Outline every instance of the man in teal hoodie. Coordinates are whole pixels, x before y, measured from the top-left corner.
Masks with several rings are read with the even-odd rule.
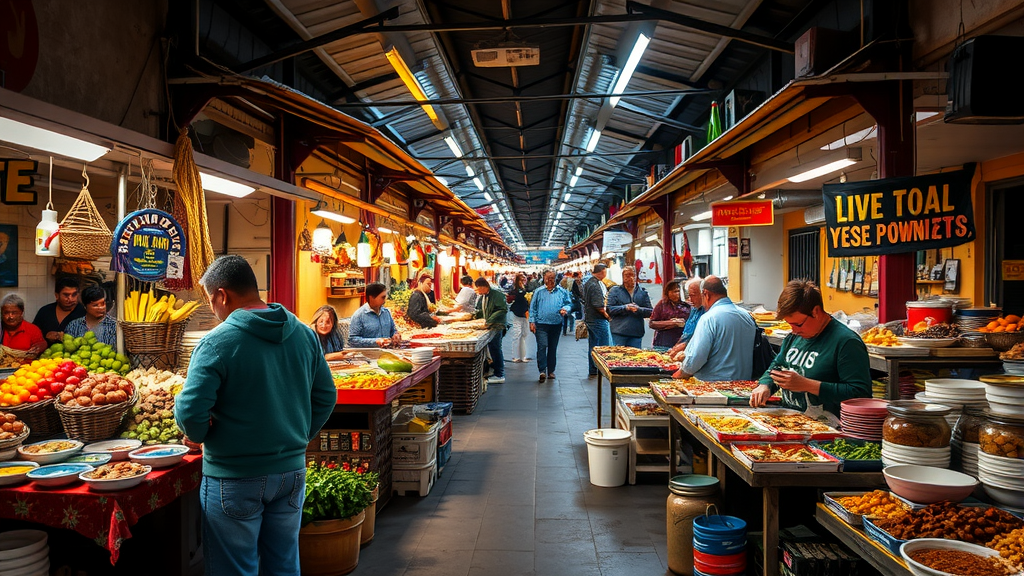
[[[299,576],[298,540],[305,483],[305,448],[332,414],[337,398],[330,370],[321,352],[315,333],[280,305],[262,302],[253,269],[239,255],[217,258],[200,280],[215,315],[223,322],[202,339],[192,353],[186,384],[175,400],[175,419],[190,441],[204,444],[203,477],[200,496],[203,512],[203,536],[206,574],[256,576],[260,569],[266,574]]]

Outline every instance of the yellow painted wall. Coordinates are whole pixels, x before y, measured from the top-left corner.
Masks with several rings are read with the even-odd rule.
[[[322,275],[320,264],[311,262],[311,252],[298,252],[297,257],[296,284],[296,315],[301,320],[309,322],[317,308],[328,303],[335,307],[340,318],[350,317],[361,304],[360,298],[327,298],[327,279]],[[311,232],[321,223],[321,218],[309,213],[314,205],[299,201],[296,211],[297,216],[296,227],[300,233],[305,225]],[[361,226],[357,223],[346,225],[328,220],[323,221],[331,228],[335,238],[344,229],[348,241],[354,245],[358,240]],[[348,205],[343,208],[333,206],[333,211],[340,210],[343,215],[359,219],[358,208]]]
[[[729,281],[728,288],[729,298],[736,302],[743,301],[742,278],[742,268],[743,264],[737,250],[737,256],[728,258],[728,277]],[[740,227],[729,227],[727,234],[727,243],[729,238],[735,238],[738,246],[740,234]]]

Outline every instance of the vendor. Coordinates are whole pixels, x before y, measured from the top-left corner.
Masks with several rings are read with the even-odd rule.
[[[685,323],[690,316],[691,306],[681,299],[681,286],[679,281],[673,280],[666,285],[665,293],[662,299],[654,308],[649,320],[649,327],[655,331],[653,342],[653,347],[661,347],[670,348],[676,344],[682,335]]]
[[[424,328],[434,328],[440,323],[439,318],[431,313],[429,308],[430,302],[428,295],[433,293],[433,277],[428,273],[424,273],[419,276],[416,289],[412,291],[408,304],[406,318]]]
[[[40,329],[36,326],[25,321],[24,316],[25,303],[21,297],[15,294],[8,294],[0,303],[0,316],[2,316],[3,333],[2,344],[11,349],[28,352],[31,356],[36,356],[47,348],[47,344]]]
[[[322,352],[328,361],[342,359],[345,355],[343,351],[344,346],[343,337],[340,329],[336,310],[330,305],[323,305],[314,312],[311,326],[318,338]]]
[[[401,345],[402,338],[393,320],[390,310],[384,307],[387,297],[387,290],[383,283],[371,283],[365,289],[366,303],[357,310],[352,316],[349,330],[349,347],[354,348],[383,348]]]
[[[36,325],[42,332],[47,341],[51,343],[62,341],[66,326],[73,320],[85,316],[85,309],[79,302],[79,282],[75,277],[65,276],[57,280],[55,286],[55,302],[44,306],[39,309],[32,323]]]
[[[778,354],[769,369],[759,380],[760,384],[752,393],[750,403],[752,407],[764,406],[770,396],[780,389],[784,406],[807,412],[812,417],[819,415],[822,409],[838,417],[841,402],[853,398],[871,398],[872,390],[868,354],[864,343],[857,334],[824,311],[821,293],[814,283],[806,281],[790,281],[780,296],[776,318],[787,321],[792,328],[791,334],[785,337]]]
[[[81,302],[84,306],[86,315],[71,321],[67,325],[65,333],[73,337],[82,337],[89,331],[93,332],[98,341],[112,346],[116,346],[117,321],[107,314],[107,293],[100,285],[90,285],[81,292]]]
[[[463,275],[460,280],[461,288],[456,297],[457,305],[448,311],[452,313],[475,313],[478,296],[473,286],[473,278],[468,275]]]

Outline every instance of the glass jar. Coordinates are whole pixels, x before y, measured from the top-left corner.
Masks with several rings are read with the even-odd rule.
[[[711,476],[694,474],[674,477],[670,480],[669,487],[671,492],[668,497],[666,505],[668,557],[668,564],[671,571],[677,574],[693,576],[693,519],[706,513],[711,504],[720,508],[722,504],[719,492],[719,480]]]
[[[888,407],[888,416],[883,425],[883,439],[890,443],[910,447],[941,448],[950,446],[951,436],[951,427],[945,418],[952,409],[942,405],[925,403],[909,400],[891,401]]]
[[[986,423],[988,414],[987,405],[969,405],[965,405],[962,413],[953,429],[953,438],[963,443],[979,444],[980,429]]]
[[[990,413],[985,424],[981,426],[979,434],[980,449],[987,454],[1002,457],[1024,459],[1024,418],[994,414]]]

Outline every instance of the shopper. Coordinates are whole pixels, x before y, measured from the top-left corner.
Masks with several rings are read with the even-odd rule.
[[[604,283],[607,273],[607,266],[599,263],[594,266],[592,275],[584,287],[583,312],[588,331],[588,377],[597,377],[597,368],[593,360],[593,348],[600,346],[607,346],[611,345],[610,317],[607,311],[607,289]]]
[[[608,293],[607,310],[610,316],[610,328],[614,345],[642,348],[642,340],[646,330],[644,319],[650,317],[653,311],[650,298],[645,289],[636,283],[636,270],[631,267],[623,270],[621,285],[611,288]]]
[[[279,304],[267,304],[260,299],[256,278],[249,264],[240,256],[225,256],[214,261],[200,280],[214,314],[222,323],[208,333],[193,350],[186,382],[175,403],[175,420],[190,442],[203,443],[203,477],[200,494],[203,517],[203,546],[207,574],[299,574],[298,538],[305,481],[305,449],[333,412],[338,395],[315,333]]]
[[[484,319],[487,327],[492,333],[492,337],[488,344],[489,352],[493,374],[488,380],[488,384],[501,384],[505,383],[504,372],[504,362],[502,344],[502,340],[506,326],[508,307],[504,294],[493,288],[485,278],[481,277],[475,280],[475,292],[480,297],[476,312],[476,317]]]
[[[824,410],[838,417],[841,402],[853,398],[871,398],[872,388],[868,354],[864,343],[857,333],[832,318],[823,308],[822,295],[814,283],[806,281],[790,281],[779,297],[776,318],[788,321],[793,331],[784,339],[779,352],[769,369],[760,379],[760,384],[751,394],[750,406],[764,406],[771,395],[780,389],[784,406],[800,410],[816,417]]]
[[[567,272],[561,281],[560,286],[568,292],[570,296],[572,306],[570,313],[563,317],[562,334],[564,336],[574,334],[576,318],[575,314],[579,306],[577,294],[582,294],[578,279],[573,274]]]
[[[387,289],[384,284],[375,282],[367,285],[365,292],[366,296],[366,301],[352,316],[349,329],[349,347],[354,348],[381,348],[396,347],[401,344],[402,339],[389,309],[384,306],[388,296]]]
[[[27,352],[32,357],[37,356],[47,348],[47,343],[38,327],[24,320],[24,314],[25,302],[19,295],[11,293],[4,297],[0,304],[0,317],[2,317],[3,333],[2,344],[10,349]]]
[[[701,296],[708,310],[697,323],[696,330],[685,351],[685,357],[681,369],[676,373],[675,378],[688,378],[692,376],[704,381],[746,380],[750,378],[753,362],[753,348],[756,326],[749,313],[731,302],[724,284],[717,276],[708,276],[701,284]]]
[[[512,313],[512,333],[511,337],[513,354],[513,362],[517,363],[531,361],[527,356],[528,315],[529,303],[526,297],[528,293],[525,288],[526,278],[525,274],[520,273],[515,276],[515,282],[506,294],[506,301],[509,305],[509,309]]]
[[[44,306],[38,310],[32,323],[40,329],[48,342],[53,343],[62,340],[67,325],[73,320],[85,316],[85,310],[79,301],[79,282],[75,277],[65,276],[57,279],[55,286],[55,302]]]
[[[424,328],[435,328],[440,322],[439,318],[430,312],[430,297],[433,293],[433,277],[428,273],[421,273],[418,280],[416,289],[412,291],[408,304],[406,318]]]
[[[559,334],[564,316],[568,315],[571,308],[571,300],[569,293],[555,283],[555,271],[546,269],[543,273],[544,285],[536,289],[531,297],[529,313],[531,332],[535,332],[537,344],[537,359],[539,371],[539,382],[543,382],[547,379],[554,379],[557,360],[557,350],[559,339]]]
[[[666,285],[663,297],[655,306],[650,317],[649,325],[654,331],[653,347],[657,348],[671,348],[678,342],[683,332],[684,326],[691,313],[691,306],[681,299],[681,287],[679,281],[673,280]]]
[[[75,319],[68,323],[65,333],[73,337],[81,337],[91,331],[96,337],[98,341],[116,347],[117,323],[115,319],[107,314],[107,293],[101,286],[94,284],[82,290],[80,300],[86,312],[85,316]]]
[[[460,280],[461,289],[456,297],[456,301],[457,305],[450,312],[465,313],[476,313],[477,294],[473,287],[473,278],[468,275],[463,275]]]
[[[701,293],[701,284],[702,280],[699,278],[693,278],[685,284],[689,296],[690,314],[684,326],[678,341],[667,353],[674,360],[682,360],[687,345],[691,339],[696,329],[697,324],[706,311]]]
[[[537,277],[536,273],[530,273],[528,277],[527,286],[527,291],[532,293],[540,287],[541,282]]]

